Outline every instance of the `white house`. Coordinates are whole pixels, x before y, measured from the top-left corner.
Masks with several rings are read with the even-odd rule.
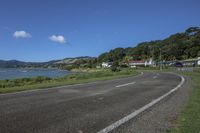
[[[103,68],[110,68],[112,66],[111,63],[107,62],[103,62],[102,65]]]
[[[151,57],[150,59],[145,61],[145,66],[151,66],[155,65],[155,63]]]

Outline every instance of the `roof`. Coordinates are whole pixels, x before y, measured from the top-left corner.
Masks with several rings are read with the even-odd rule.
[[[131,63],[145,63],[145,61],[143,60],[131,60],[127,62]]]

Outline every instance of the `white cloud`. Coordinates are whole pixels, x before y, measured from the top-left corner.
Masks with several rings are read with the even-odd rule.
[[[64,37],[65,36],[60,35],[56,36],[57,35],[53,35],[49,37],[50,40],[55,42],[62,43],[66,43],[66,41]]]
[[[31,34],[26,32],[27,31],[15,31],[13,35],[15,38],[30,38],[31,36]]]

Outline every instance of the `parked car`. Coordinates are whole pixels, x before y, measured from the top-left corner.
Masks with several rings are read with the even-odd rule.
[[[183,64],[180,62],[176,62],[175,64],[174,62],[174,67],[183,67]]]

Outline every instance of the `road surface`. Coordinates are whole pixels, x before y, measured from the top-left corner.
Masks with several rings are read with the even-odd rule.
[[[132,77],[106,81],[100,81],[92,83],[75,85],[60,87],[49,89],[7,94],[0,94],[0,133],[94,133],[100,131],[110,125],[132,113],[173,89],[181,82],[181,78],[175,74],[169,73],[145,73],[142,75]]]

